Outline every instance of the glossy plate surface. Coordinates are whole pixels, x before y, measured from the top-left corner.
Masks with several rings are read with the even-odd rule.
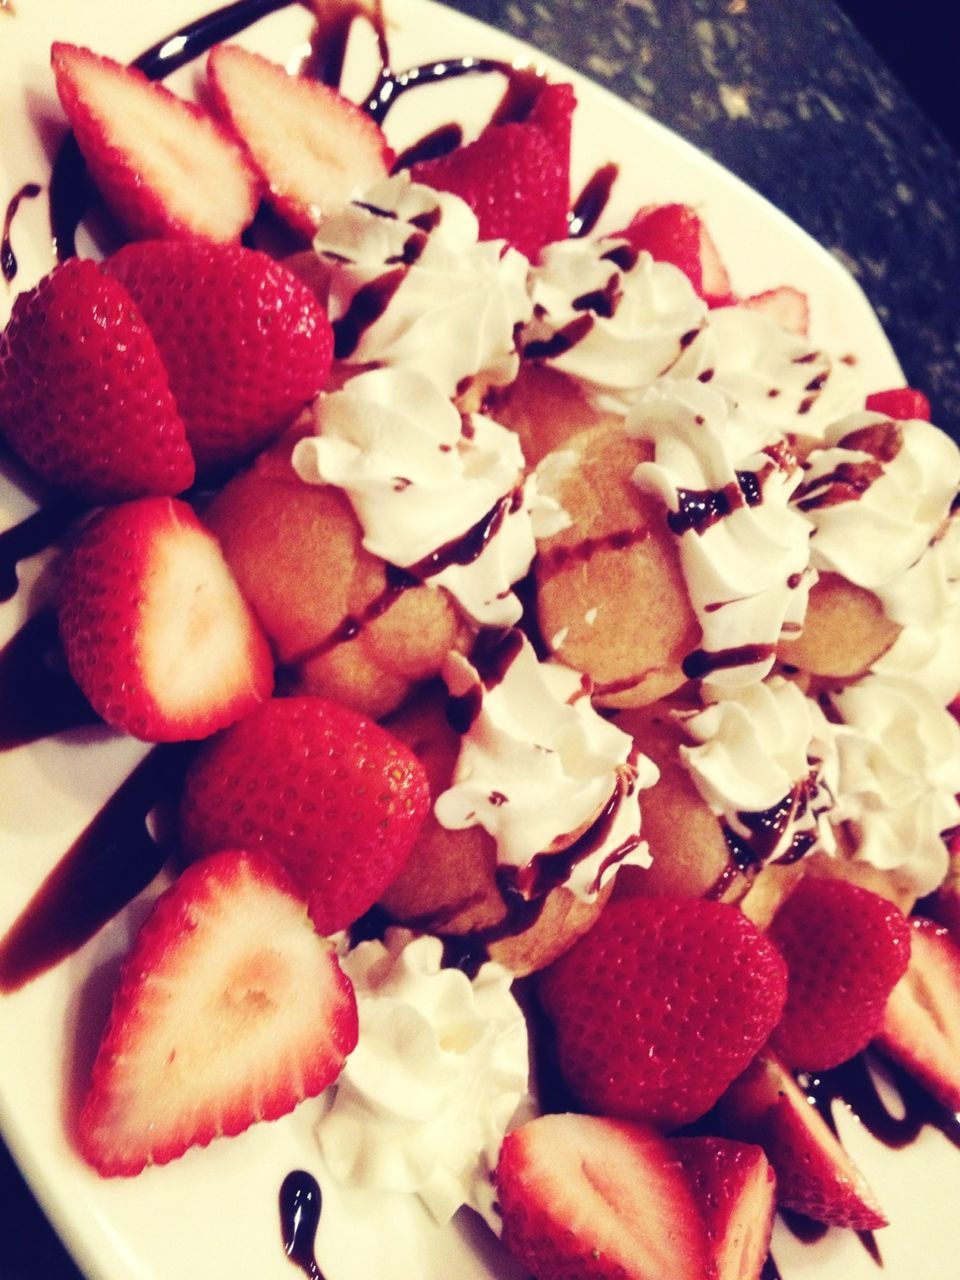
[[[92,1280],[167,1280],[173,1275],[208,1280],[290,1280],[297,1272],[282,1251],[278,1206],[280,1182],[292,1168],[312,1170],[325,1190],[316,1257],[326,1280],[511,1280],[521,1274],[469,1215],[450,1229],[439,1230],[415,1200],[341,1193],[323,1169],[312,1134],[319,1103],[306,1103],[283,1122],[261,1126],[132,1180],[102,1181],[78,1160],[69,1144],[69,1123],[92,1058],[119,960],[155,889],[144,895],[73,957],[16,993],[0,996],[0,1120],[3,1132],[54,1223]],[[578,88],[573,187],[576,192],[600,164],[614,160],[622,170],[601,226],[614,231],[642,204],[679,200],[701,208],[741,295],[792,282],[810,294],[814,337],[836,354],[856,357],[874,389],[900,382],[898,365],[862,293],[836,261],[761,198],[685,143],[612,96],[497,32],[424,0],[388,0],[388,35],[394,69],[459,55],[487,55],[540,65]],[[201,0],[23,2],[15,16],[0,14],[5,55],[1,97],[0,205],[28,182],[46,183],[64,129],[47,64],[51,39],[85,43],[124,62],[204,11]],[[960,1218],[954,1207],[960,1155],[929,1129],[907,1151],[888,1152],[843,1114],[839,1126],[894,1224],[876,1237],[885,1263],[881,1273],[855,1234],[832,1232],[815,1245],[802,1245],[778,1226],[773,1249],[782,1280],[945,1280],[960,1253]],[[106,730],[68,733],[0,756],[0,933],[14,920],[58,859],[143,751]],[[467,78],[408,93],[387,119],[387,132],[397,150],[453,118],[479,129],[499,96],[502,80]],[[52,266],[46,188],[38,199],[24,201],[13,225],[13,244],[20,266],[15,287],[25,288]],[[294,67],[308,48],[306,12],[293,6],[244,31],[240,41]],[[49,590],[43,556],[25,566],[17,598],[0,608],[0,641],[5,641]],[[347,70],[347,87],[357,95],[369,85],[373,40],[358,26]],[[14,480],[0,482],[3,527],[28,514],[33,505]],[[190,93],[199,69],[187,66],[170,81],[179,92]],[[14,291],[0,284],[0,321],[5,320]]]

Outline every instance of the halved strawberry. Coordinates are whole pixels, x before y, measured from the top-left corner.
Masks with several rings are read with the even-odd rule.
[[[911,930],[901,911],[891,901],[846,880],[805,876],[777,912],[768,931],[787,963],[788,991],[783,1016],[769,1043],[789,1067],[810,1070],[827,1069],[847,1060],[867,1045],[881,1027],[887,1000],[907,968],[910,952]]]
[[[669,1143],[652,1129],[622,1121],[571,1114],[545,1115],[517,1128],[503,1140],[497,1171],[497,1194],[504,1221],[503,1242],[539,1280],[713,1280],[706,1227],[689,1183]]]
[[[267,445],[326,384],[333,352],[333,330],[314,293],[282,263],[239,245],[219,245],[199,240],[153,240],[130,243],[107,260],[104,267],[124,284],[139,307],[160,350],[198,468],[203,470],[237,463]]]
[[[194,461],[159,352],[141,313],[123,286],[90,261],[73,259],[54,269],[33,289],[17,297],[9,324],[0,338],[0,432],[14,451],[45,479],[94,503],[116,501],[148,494],[175,494],[190,486],[194,478]]]
[[[867,396],[865,405],[866,409],[884,414],[896,420],[921,420],[929,422],[931,418],[931,408],[929,400],[923,392],[914,388],[904,387],[875,392]]]
[[[246,714],[272,690],[273,662],[266,640],[231,575],[216,540],[186,503],[166,498],[145,498],[102,511],[84,529],[64,565],[60,590],[59,625],[70,673],[99,715],[108,723],[149,742],[202,738]]]
[[[197,105],[181,99],[134,68],[128,68],[79,46],[58,42],[52,45],[51,59],[60,100],[97,188],[128,231],[134,237],[199,235],[215,241],[233,241],[252,220],[259,200],[259,181],[236,142],[213,117]]]
[[[810,318],[809,298],[806,294],[791,286],[780,286],[761,293],[737,300],[735,305],[765,314],[784,330],[803,336],[808,335]]]
[[[308,236],[315,232],[322,212],[339,206],[386,175],[395,158],[381,130],[371,117],[337,91],[317,81],[289,75],[283,67],[237,45],[220,45],[213,49],[208,60],[208,76],[216,107],[245,147],[250,160],[263,179],[269,199],[280,216]]]
[[[347,708],[316,697],[287,697],[270,700],[203,748],[188,773],[181,806],[183,846],[191,857],[234,845],[267,849],[284,865],[307,898],[311,916],[321,932],[330,933],[348,926],[376,901],[406,862],[430,803],[429,788],[423,767],[410,750],[376,723]]]
[[[669,1144],[690,1180],[699,1208],[705,1219],[718,1280],[759,1280],[768,1254],[776,1203],[776,1177],[763,1149],[755,1144],[709,1136],[673,1138]]]
[[[332,946],[314,932],[303,904],[282,869],[266,855],[229,850],[189,867],[156,903],[125,962],[78,1123],[77,1141],[83,1157],[104,1176],[132,1176],[151,1164],[163,1164],[217,1137],[237,1135],[256,1121],[276,1119],[335,1080],[357,1041],[357,1005],[351,984],[340,969]]]
[[[870,1188],[822,1116],[801,1089],[786,1066],[772,1053],[764,1053],[731,1085],[722,1098],[717,1111],[718,1120],[733,1137],[761,1144],[776,1174],[778,1204],[827,1224],[867,1231],[886,1225],[886,1220]]]
[[[670,262],[686,274],[697,293],[712,307],[728,305],[735,301],[729,276],[714,242],[701,218],[691,206],[679,204],[642,207],[625,229],[617,233],[618,237],[628,240],[635,249],[648,251],[655,260]]]
[[[960,949],[945,929],[931,921],[917,918],[911,921],[912,943],[909,967],[888,1001],[881,1030],[875,1042],[878,1048],[901,1065],[938,1100],[953,1111],[960,1111]]]

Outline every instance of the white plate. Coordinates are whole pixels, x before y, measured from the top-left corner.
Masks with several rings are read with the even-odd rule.
[[[146,905],[141,899],[68,961],[14,994],[0,997],[0,1118],[4,1134],[54,1223],[92,1280],[150,1278],[291,1280],[296,1272],[281,1250],[277,1197],[282,1177],[294,1167],[317,1172],[326,1195],[316,1254],[327,1280],[459,1280],[520,1276],[472,1221],[439,1231],[415,1202],[342,1196],[322,1168],[312,1134],[317,1104],[308,1102],[285,1120],[218,1143],[132,1180],[102,1181],[77,1160],[64,1121],[91,1057],[119,957]],[[389,35],[395,68],[467,53],[536,62],[576,84],[581,103],[575,130],[574,189],[602,162],[616,160],[622,171],[603,225],[614,230],[641,204],[670,199],[702,208],[739,292],[746,294],[789,281],[810,293],[815,338],[837,354],[853,354],[874,388],[898,384],[901,371],[861,291],[839,265],[780,213],[703,155],[607,93],[503,35],[424,0],[388,0]],[[51,39],[88,43],[123,61],[204,11],[203,0],[168,0],[163,6],[126,0],[20,2],[15,18],[0,13],[5,55],[0,110],[3,127],[0,198],[3,203],[26,181],[44,181],[63,130],[48,68]],[[86,732],[59,737],[0,757],[0,931],[14,919],[65,849],[136,758],[139,749],[111,734]],[[904,1153],[887,1152],[844,1114],[840,1127],[894,1223],[877,1237],[885,1262],[883,1280],[946,1280],[960,1254],[960,1218],[954,1208],[960,1156],[930,1129]],[[452,117],[481,125],[496,95],[493,84],[467,79],[409,94],[387,121],[391,140],[398,148]],[[815,1246],[802,1246],[779,1226],[773,1249],[783,1280],[877,1280],[878,1269],[854,1234],[833,1231]],[[45,198],[24,203],[14,223],[13,242],[21,266],[16,285],[24,289],[52,265]],[[308,19],[294,5],[246,32],[240,40],[286,63],[303,53]],[[39,562],[31,564],[17,599],[0,609],[0,641],[13,633],[43,585]],[[30,510],[29,499],[0,481],[0,507],[6,524]],[[349,64],[350,82],[363,88],[364,38]],[[190,92],[195,70],[185,69],[171,83],[181,92]],[[13,298],[0,284],[0,321]]]

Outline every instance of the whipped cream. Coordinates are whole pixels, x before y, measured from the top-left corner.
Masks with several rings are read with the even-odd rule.
[[[359,1189],[416,1193],[438,1221],[445,1224],[462,1205],[469,1205],[499,1232],[493,1177],[501,1143],[523,1103],[528,1105],[528,1042],[525,1018],[510,991],[512,973],[494,961],[484,964],[473,981],[459,969],[443,968],[441,940],[391,928],[383,941],[364,942],[342,957],[341,965],[355,987],[359,1013],[359,1040],[332,1092],[332,1103],[319,1124],[318,1137],[325,1162],[340,1182]]]
[[[704,801],[732,833],[750,866],[793,861],[818,849],[833,853],[837,846],[829,820],[837,788],[837,755],[832,730],[819,706],[792,683],[775,676],[764,682],[733,691],[700,710],[676,713],[687,734],[698,743],[694,746],[680,746],[679,755]]]
[[[653,442],[654,460],[637,466],[633,479],[642,489],[656,493],[668,506],[668,522],[678,538],[681,565],[690,602],[702,629],[701,649],[684,660],[685,673],[725,689],[740,688],[769,674],[779,639],[797,633],[805,615],[809,589],[816,577],[808,567],[809,524],[788,505],[802,474],[796,461],[780,444],[756,448],[767,432],[756,432],[719,387],[665,378],[646,390],[625,419],[628,434]]]
[[[841,417],[863,407],[866,391],[861,375],[852,365],[834,360],[804,337],[783,329],[767,315],[744,308],[726,307],[710,311],[703,327],[670,370],[673,377],[721,385],[743,414],[781,434],[795,434],[820,439],[827,426]]]
[[[909,677],[870,675],[831,696],[831,702],[844,723],[834,726],[839,760],[839,787],[835,820],[853,823],[858,836],[857,858],[886,871],[895,871],[920,897],[936,888],[945,876],[949,856],[942,834],[960,823],[960,807],[955,796],[960,790],[960,726],[926,689]]]
[[[459,197],[413,183],[403,171],[376,184],[360,198],[324,214],[312,246],[327,269],[327,308],[334,327],[337,357],[350,365],[385,365],[416,369],[431,376],[450,397],[463,392],[478,377],[490,385],[505,385],[515,378],[519,363],[514,337],[516,327],[529,319],[531,306],[526,287],[527,259],[503,241],[479,242],[477,217]]]
[[[805,477],[792,503],[809,520],[813,530],[810,542],[811,563],[820,570],[828,570],[875,594],[893,622],[929,625],[937,615],[936,585],[939,575],[915,571],[946,524],[960,481],[960,449],[944,432],[921,420],[894,422],[878,412],[861,411],[832,424],[824,435],[824,447],[812,451],[804,465]]]
[[[463,415],[426,375],[410,369],[381,369],[359,374],[338,391],[320,396],[312,409],[315,435],[298,440],[292,455],[293,468],[306,483],[336,485],[344,491],[362,527],[364,548],[434,586],[446,588],[474,623],[505,627],[519,620],[522,607],[510,587],[526,574],[535,553],[535,538],[561,529],[568,520],[555,500],[539,493],[535,474],[524,477],[524,461],[517,435],[480,414]]]
[[[625,240],[605,238],[593,240],[575,239],[548,245],[529,276],[535,314],[522,339],[524,357],[541,361],[577,378],[599,408],[624,409],[636,393],[669,369],[704,322],[708,310],[684,273],[670,263],[657,262],[646,251],[635,251]]]
[[[527,638],[513,630],[470,661],[455,652],[449,655],[443,672],[452,698],[471,712],[451,786],[436,799],[435,813],[439,823],[454,830],[480,824],[496,842],[500,866],[515,869],[515,887],[526,899],[539,896],[560,883],[583,900],[591,901],[620,864],[650,865],[649,847],[640,839],[641,815],[638,791],[657,781],[657,767],[634,747],[631,737],[597,714],[589,700],[589,683],[574,670],[554,662],[539,662]]]

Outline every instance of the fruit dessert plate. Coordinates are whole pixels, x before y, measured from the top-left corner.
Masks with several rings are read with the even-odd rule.
[[[18,981],[31,969],[30,944],[0,953],[0,969],[6,989],[0,996],[0,1121],[5,1137],[51,1219],[90,1280],[125,1280],[129,1277],[203,1276],[208,1280],[246,1275],[276,1280],[302,1273],[331,1280],[349,1276],[372,1280],[519,1280],[530,1271],[510,1255],[473,1211],[465,1207],[446,1222],[452,1191],[442,1179],[419,1193],[354,1188],[341,1181],[343,1154],[351,1142],[363,1146],[347,1115],[318,1142],[317,1127],[330,1099],[314,1096],[280,1118],[188,1150],[178,1159],[137,1172],[137,1154],[111,1150],[110,1085],[103,1087],[97,1104],[80,1105],[92,1072],[99,1081],[107,1074],[93,1064],[122,963],[158,895],[174,878],[169,868],[162,868],[141,892],[126,891],[127,903],[79,947],[68,937],[33,942],[48,959],[62,957],[25,982]],[[500,33],[426,0],[388,0],[384,42],[362,14],[364,5],[327,6],[326,18],[357,9],[361,15],[353,24],[340,84],[357,101],[368,92],[387,50],[392,71],[447,64],[447,71],[385,81],[398,98],[382,116],[387,142],[397,154],[457,127],[468,140],[485,128],[504,92],[503,64],[534,68],[556,84],[572,84],[578,100],[573,129],[570,183],[575,215],[609,234],[627,227],[639,208],[681,205],[702,214],[739,299],[769,299],[770,291],[793,286],[777,295],[784,326],[804,328],[809,310],[811,343],[834,354],[839,366],[855,369],[869,393],[900,387],[903,373],[863,293],[838,262],[762,198],[689,145],[589,81]],[[172,0],[161,12],[115,0],[94,0],[84,6],[20,4],[15,14],[0,14],[8,66],[0,96],[5,138],[0,163],[0,199],[10,202],[3,256],[6,283],[0,286],[0,323],[5,323],[17,294],[30,288],[54,267],[49,225],[52,204],[61,252],[75,231],[80,254],[98,258],[116,249],[116,227],[96,213],[86,217],[78,194],[83,178],[64,161],[61,145],[67,132],[50,73],[50,48],[58,41],[62,59],[70,59],[69,45],[91,45],[108,57],[127,64],[148,48],[163,48],[173,61],[183,48],[189,56],[198,20],[208,17],[198,0]],[[70,728],[17,746],[18,722],[46,714],[54,726],[61,709],[24,706],[8,661],[1,676],[6,718],[0,765],[0,935],[4,937],[38,893],[57,898],[48,878],[71,846],[133,770],[148,788],[157,782],[150,770],[168,771],[173,779],[182,765],[176,747],[159,756],[123,733],[80,715]],[[809,1225],[777,1223],[764,1275],[770,1280],[867,1280],[877,1275],[877,1249],[882,1257],[885,1276],[897,1280],[940,1280],[960,1247],[960,1231],[952,1203],[960,1156],[943,1132],[922,1124],[910,1144],[898,1142],[905,1126],[886,1144],[875,1139],[837,1102],[834,1117],[846,1149],[867,1176],[891,1223],[875,1236],[850,1230],[810,1231]],[[285,956],[295,974],[320,947],[308,989],[285,988],[292,1037],[299,1035],[306,1017],[331,1021],[324,1061],[308,1090],[314,1093],[338,1072],[358,1035],[336,966],[302,916],[293,920],[288,880],[247,857],[225,861],[217,854],[180,877],[178,893],[137,942],[137,962],[201,993],[205,972],[201,964],[180,973],[167,948],[177,901],[189,914],[214,895],[227,904],[247,929],[284,930]],[[86,540],[88,554],[73,561],[60,621],[64,645],[78,681],[91,622],[87,604],[101,588],[105,571],[117,577],[132,554],[157,557],[170,569],[186,559],[212,565],[211,540],[186,506],[160,498],[141,498],[142,506],[116,507]],[[503,1056],[487,1063],[477,1079],[464,1075],[446,1101],[451,1108],[432,1119],[448,1135],[477,1124],[467,1102],[486,1106],[486,1088],[494,1072],[501,1095],[519,1103],[525,1091],[526,1064],[515,1043],[520,1014],[508,1001],[503,980],[487,976],[468,998],[459,987],[456,1008],[469,1010],[449,1033],[455,1044],[483,1038],[485,1027],[502,1025]],[[279,0],[242,0],[215,16],[224,38],[293,70],[310,57],[312,24],[304,7]],[[552,1119],[540,1128],[518,1129],[503,1159],[501,1197],[509,1201],[516,1191],[510,1169],[530,1169],[549,1194],[559,1161],[593,1151],[599,1169],[616,1154],[618,1138],[600,1137],[588,1118],[569,1125]],[[262,700],[268,684],[269,657],[262,638],[215,568],[209,569],[218,589],[213,608],[230,635],[241,634],[244,678],[234,682],[214,649],[209,667],[229,687],[222,700],[232,709],[234,697]],[[656,1134],[639,1147],[628,1142],[624,1161],[634,1160],[662,1182],[663,1203],[673,1202],[680,1218],[692,1204],[689,1180],[709,1182],[711,1174],[696,1138],[683,1137],[672,1151],[688,1171],[681,1177]],[[48,539],[37,533],[38,553],[24,557],[18,567],[19,586],[0,609],[0,637],[5,645],[19,634],[29,618],[42,613],[51,593]],[[168,709],[181,687],[174,668],[161,680],[168,703],[158,721],[152,708],[119,706],[112,693],[100,703],[86,690],[97,711],[111,723],[151,727],[143,736],[155,741],[186,736]],[[41,492],[26,471],[5,454],[0,500],[5,529],[29,516]],[[212,74],[213,89],[228,113],[244,114],[251,104],[233,89],[256,78],[258,65],[235,53],[219,57]],[[379,1058],[374,1040],[362,1036],[354,1061],[358,1078],[384,1076],[418,1102],[417,1079],[402,1079],[388,1038]],[[776,1068],[759,1058],[727,1098],[743,1119],[764,1089],[777,1088]],[[573,970],[558,963],[543,988],[544,1001],[564,1010],[583,998],[575,960]],[[484,623],[497,627],[517,621],[509,612],[516,602],[507,592],[488,599],[478,587],[463,605]],[[249,736],[249,754],[275,740],[293,758],[302,739],[284,740],[282,728],[253,712],[241,723]],[[671,1225],[652,1214],[641,1242],[656,1273],[668,1280],[672,1245],[653,1238]],[[185,99],[198,94],[206,53],[174,65],[165,83]],[[128,1052],[135,1041],[133,1011],[146,996],[128,966],[123,981],[128,1029],[114,1032],[113,1048]],[[561,532],[549,501],[524,487],[516,488],[510,514],[526,501],[549,538]],[[200,776],[194,773],[185,807],[188,836],[202,844],[204,808]],[[113,271],[133,293],[142,286],[143,254],[113,257]],[[332,458],[303,440],[297,446],[297,471],[308,482]],[[410,953],[408,964],[414,980],[425,984],[440,960],[438,945]],[[169,312],[150,315],[150,327],[172,371],[180,336],[174,331],[169,350],[160,340],[164,327],[178,329]],[[476,674],[464,658],[448,681],[460,705],[468,702]],[[676,1275],[687,1277],[706,1264],[702,1238],[691,1253],[678,1245]],[[270,218],[258,222],[257,243],[287,252],[288,236]],[[320,933],[335,933],[344,922],[333,915],[319,920],[331,897],[320,894],[308,903]],[[225,1114],[231,1081],[225,1066],[207,1082],[203,1060],[204,1082]],[[176,605],[161,595],[150,603],[155,634],[158,621],[176,631]],[[215,471],[224,440],[206,441],[201,452],[198,433],[191,439],[197,460]],[[287,194],[276,196],[277,207],[294,228],[312,216]],[[245,952],[227,923],[210,944],[220,955]],[[359,114],[350,139],[354,161],[370,147],[369,130]],[[66,890],[81,904],[74,914],[110,917],[112,912],[95,902],[87,906],[83,885]],[[651,785],[633,757],[620,763],[633,788]],[[761,1041],[775,1021],[784,998],[782,973],[778,1001],[770,995]],[[493,1190],[484,1173],[472,1201],[492,1211]],[[377,739],[374,751],[384,771],[393,772],[392,746]],[[333,718],[333,734],[340,742],[349,742],[353,720]],[[556,336],[535,334],[527,349],[558,350]],[[122,1176],[100,1177],[77,1153],[77,1134],[86,1151],[105,1172]],[[747,1161],[737,1176],[763,1184],[764,1170]],[[407,266],[423,249],[416,234],[402,248]],[[341,324],[336,355],[344,361],[353,353]],[[256,110],[240,129],[251,146],[257,131]],[[324,227],[329,257],[337,259],[336,238],[330,221]],[[121,830],[137,854],[137,836],[128,814]],[[423,397],[415,373],[395,385]],[[748,949],[767,955],[775,949],[752,934]],[[87,491],[112,499],[109,483],[100,478]],[[359,951],[348,965],[358,983],[365,977]],[[628,899],[603,919],[613,922],[632,911]],[[667,1110],[660,1118],[675,1128],[687,1115]],[[865,946],[887,927],[870,919]],[[191,476],[179,473],[168,493],[188,487]],[[121,791],[131,813],[138,811],[136,791]],[[640,967],[656,964],[659,947],[637,960]],[[556,649],[564,647],[564,628],[547,637]],[[187,690],[187,705],[175,709],[195,727]],[[779,927],[785,954],[789,953],[786,916]],[[207,284],[208,301],[224,285],[221,278]],[[449,813],[461,802],[453,789],[446,793]],[[522,1194],[513,1210],[522,1219],[528,1209]],[[379,851],[363,847],[365,863],[375,863]],[[118,873],[115,848],[104,876]],[[411,219],[419,234],[431,230],[420,217]],[[215,499],[209,517],[213,528],[221,518]],[[261,782],[255,775],[246,780],[249,796]],[[284,332],[283,343],[290,352],[298,339]],[[209,734],[221,721],[204,725],[194,736]],[[229,280],[238,290],[242,285],[239,266]],[[354,905],[345,919],[352,920],[368,905]],[[909,1025],[888,1034],[909,1040]],[[783,1023],[777,1049],[787,1055]],[[502,806],[506,798],[493,791],[490,804]],[[197,569],[198,590],[211,580]],[[342,811],[336,821],[346,829],[350,815]],[[712,921],[713,904],[697,906]],[[704,277],[699,290],[709,296],[711,283]],[[410,483],[394,476],[399,494]],[[379,160],[374,143],[371,164],[375,174]],[[423,798],[406,797],[410,812]],[[475,58],[480,71],[457,60]],[[450,647],[466,647],[454,632]],[[656,232],[649,225],[644,233],[651,244]],[[603,297],[590,305],[602,314]],[[697,1094],[699,1081],[689,1081],[690,1093]],[[614,688],[610,708],[621,706]],[[185,465],[177,453],[170,467]],[[114,642],[126,643],[123,627]],[[110,813],[122,820],[116,801]],[[941,1129],[951,1132],[940,1111]],[[57,183],[49,185],[56,162]],[[380,604],[368,608],[374,620]],[[292,697],[285,711],[296,711]],[[613,732],[605,721],[599,732]],[[801,1112],[807,1104],[797,1092]]]

